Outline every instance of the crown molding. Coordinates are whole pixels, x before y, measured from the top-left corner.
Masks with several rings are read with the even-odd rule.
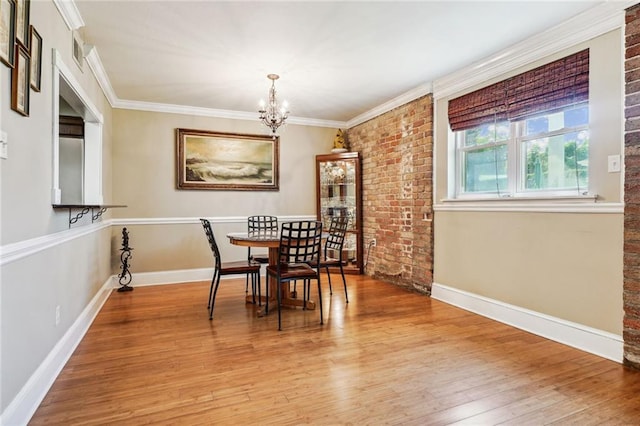
[[[369,120],[432,92],[436,99],[451,95],[562,50],[623,26],[625,9],[633,5],[637,1],[625,0],[623,1],[608,1],[592,8],[546,31],[494,54],[483,60],[432,82],[427,82],[345,122],[292,116],[288,118],[287,123],[299,125],[336,128],[350,128]],[[92,71],[109,102],[113,108],[191,115],[243,120],[256,120],[256,114],[252,112],[226,110],[119,99],[115,93],[95,47],[91,47],[86,57]],[[69,28],[74,29],[85,26],[73,0],[53,0]]]
[[[207,108],[190,106],[139,101],[135,101],[117,99],[110,101],[113,108],[155,112],[179,114],[241,120],[258,121],[258,116],[257,112],[248,112]],[[337,128],[343,128],[347,123],[339,121],[325,120],[291,116],[286,120],[286,124],[294,124],[298,125]]]
[[[550,29],[511,46],[467,67],[436,80],[433,85],[434,98],[438,99],[462,92],[462,91],[525,65],[613,30],[624,26],[625,9],[637,1],[610,1],[591,8],[580,14]]]
[[[393,109],[408,103],[423,96],[433,92],[433,83],[428,82],[406,92],[368,111],[353,118],[346,123],[346,127],[350,128],[383,114]]]
[[[285,126],[288,124],[292,124],[308,126],[324,127],[335,128],[347,128],[349,122],[341,121],[329,120],[317,119],[302,117],[297,117],[291,116],[287,118]],[[252,113],[252,119],[255,119],[255,114]]]
[[[74,0],[52,0],[61,15],[68,29],[72,31],[84,26],[85,24],[78,10]]]
[[[83,45],[85,59],[97,81],[108,101],[112,107],[118,101],[105,70],[96,48],[92,45]]]

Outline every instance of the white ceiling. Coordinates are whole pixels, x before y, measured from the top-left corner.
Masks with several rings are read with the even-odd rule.
[[[292,116],[321,120],[345,122],[420,86],[428,87],[433,81],[563,22],[604,1],[508,1],[306,2],[149,0],[123,1],[74,0],[84,24],[80,31],[85,42],[95,47],[116,99],[123,101],[145,102],[257,114],[258,100],[266,97],[270,82],[266,77],[269,72],[281,75],[276,84],[278,97],[289,102]]]

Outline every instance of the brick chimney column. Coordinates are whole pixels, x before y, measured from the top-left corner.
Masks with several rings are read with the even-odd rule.
[[[625,172],[624,199],[625,203],[624,216],[624,265],[623,304],[625,313],[623,327],[624,353],[624,364],[640,369],[640,4],[626,10],[625,40]]]

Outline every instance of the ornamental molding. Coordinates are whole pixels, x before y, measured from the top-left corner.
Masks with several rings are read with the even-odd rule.
[[[453,95],[531,63],[616,29],[625,27],[625,9],[637,2],[633,1],[617,1],[603,3],[588,10],[556,26],[496,53],[482,60],[434,81],[433,86],[434,99],[439,99]]]

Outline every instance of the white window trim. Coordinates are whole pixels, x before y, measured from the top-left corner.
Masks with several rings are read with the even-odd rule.
[[[518,199],[499,199],[485,200],[480,199],[476,200],[444,199],[435,204],[433,208],[434,212],[453,212],[457,211],[466,212],[529,212],[552,213],[582,213],[605,214],[624,214],[624,203],[613,203],[597,202],[597,196],[566,198],[559,199],[555,198],[552,200],[541,198],[532,198],[528,200]]]
[[[533,199],[542,200],[583,198],[590,199],[598,197],[590,193],[588,188],[565,189],[557,190],[552,189],[524,190],[524,165],[520,160],[523,154],[523,144],[527,141],[567,134],[585,130],[589,131],[589,124],[563,128],[541,134],[527,136],[523,136],[524,123],[525,119],[509,122],[510,130],[510,138],[484,144],[465,147],[463,143],[463,137],[461,132],[452,132],[450,137],[453,141],[455,159],[454,184],[454,195],[455,199],[463,200],[468,199],[474,200],[481,199],[492,200],[499,199]],[[463,192],[464,174],[463,153],[494,147],[507,146],[507,189],[503,192],[497,191],[475,192]]]
[[[60,204],[61,198],[61,192],[59,174],[60,161],[59,122],[59,102],[60,90],[59,77],[63,78],[69,87],[83,104],[85,125],[85,153],[83,199],[84,204],[103,204],[102,183],[102,149],[103,143],[102,138],[103,116],[67,66],[62,60],[60,53],[54,48],[52,52],[53,61],[52,114],[52,139],[53,143],[52,164],[52,204]]]
[[[624,0],[619,2],[606,2],[593,7],[568,21],[507,48],[433,82],[434,118],[441,117],[437,100],[457,95],[484,82],[503,76],[509,72],[614,30],[625,27],[625,9],[638,2],[630,0]],[[433,211],[537,212],[586,213],[624,213],[624,202],[599,202],[600,197],[596,194],[576,198],[566,197],[558,198],[554,197],[553,201],[543,198],[516,199],[476,198],[455,199],[455,169],[455,143],[447,143],[446,154],[434,149],[433,157],[434,165],[433,182],[434,188],[438,188],[438,174],[434,172],[440,155],[444,155],[449,159],[446,169],[446,198],[439,198],[437,189],[433,191]],[[442,124],[434,119],[434,135],[438,134],[438,129]],[[623,199],[623,185],[624,171],[620,175],[621,182],[620,199]],[[452,140],[453,132],[448,128],[446,132],[448,141]],[[622,31],[622,44],[624,47],[624,31]],[[624,153],[624,144],[620,150]]]

